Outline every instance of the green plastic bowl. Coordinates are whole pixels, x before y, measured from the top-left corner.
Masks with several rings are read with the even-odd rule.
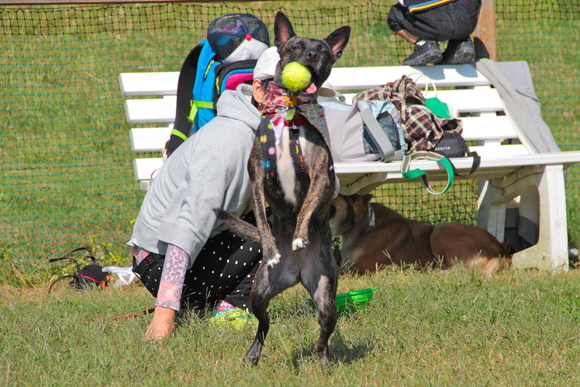
[[[366,288],[368,289],[359,290],[340,294],[336,296],[336,304],[338,313],[353,312],[361,310],[373,297],[373,293],[376,288]]]
[[[339,314],[348,313],[359,311],[373,298],[373,292],[377,288],[366,288],[368,289],[359,290],[340,294],[336,296],[336,301],[337,311]],[[302,308],[303,312],[313,311],[316,312],[316,307],[314,302],[310,297],[304,301]]]

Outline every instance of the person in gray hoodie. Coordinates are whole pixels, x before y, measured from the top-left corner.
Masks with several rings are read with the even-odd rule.
[[[225,91],[217,102],[217,116],[175,150],[159,171],[146,195],[133,229],[133,234],[129,243],[134,260],[133,270],[156,299],[154,316],[145,334],[146,338],[154,340],[165,338],[173,332],[176,312],[186,305],[199,308],[208,307],[214,309],[214,317],[227,313],[232,317],[240,317],[245,321],[254,317],[247,313],[253,277],[261,258],[261,246],[235,236],[218,224],[213,209],[220,208],[253,222],[250,198],[250,181],[247,169],[247,162],[254,142],[256,129],[260,123],[264,90],[273,76],[279,57],[276,50],[269,49],[261,55],[256,65],[252,86],[242,84],[234,91]]]

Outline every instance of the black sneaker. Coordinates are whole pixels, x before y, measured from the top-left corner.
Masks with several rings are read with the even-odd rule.
[[[442,54],[440,50],[438,42],[430,40],[426,40],[420,39],[415,45],[414,52],[407,58],[401,63],[404,65],[419,66],[428,64],[429,63],[436,63],[440,62],[442,58]]]
[[[449,41],[446,49],[443,53],[443,58],[440,64],[464,64],[469,63],[475,60],[475,54],[474,45],[471,39],[469,37],[461,40],[451,40]]]

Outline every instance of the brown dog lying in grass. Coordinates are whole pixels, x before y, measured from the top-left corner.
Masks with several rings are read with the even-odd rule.
[[[393,210],[379,203],[370,203],[372,194],[347,196],[341,195],[334,199],[332,204],[330,226],[334,235],[342,236],[342,251],[343,267],[360,274],[378,270],[388,265],[414,265],[421,268],[430,267],[439,267],[447,269],[458,263],[462,263],[469,267],[479,268],[485,273],[491,273],[503,266],[512,265],[507,243],[501,243],[492,235],[482,228],[458,223],[442,223],[433,225],[406,218]]]

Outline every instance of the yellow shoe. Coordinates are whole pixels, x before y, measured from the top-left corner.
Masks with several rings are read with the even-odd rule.
[[[214,326],[220,328],[229,328],[237,330],[242,330],[246,328],[257,328],[258,322],[254,315],[248,311],[240,308],[235,307],[230,309],[216,313],[210,318],[209,323]]]

